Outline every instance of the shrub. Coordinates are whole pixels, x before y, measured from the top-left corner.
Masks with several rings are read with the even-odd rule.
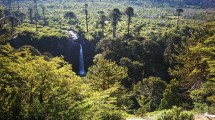
[[[148,109],[144,107],[146,106],[142,106],[142,107],[138,109],[135,113],[135,114],[140,115],[142,115],[148,112],[147,110]]]
[[[184,112],[181,112],[179,117],[180,119],[181,120],[194,120],[194,116],[191,112],[187,111],[182,111]]]
[[[174,116],[173,112],[170,110],[166,111],[165,111],[162,113],[161,114],[158,118],[157,120],[173,120],[173,116]]]
[[[182,111],[182,109],[174,106],[172,109],[168,110],[164,110],[160,115],[159,117],[158,115],[158,120],[194,120],[194,115],[190,112],[186,111]]]
[[[124,120],[122,113],[120,111],[114,110],[116,111],[105,111],[102,115],[100,119],[103,120]]]
[[[199,103],[195,102],[194,105],[194,109],[192,109],[196,112],[205,113],[203,112],[208,112],[208,107],[206,103]]]
[[[215,114],[215,105],[211,106],[213,107],[209,107],[209,113],[211,114]]]

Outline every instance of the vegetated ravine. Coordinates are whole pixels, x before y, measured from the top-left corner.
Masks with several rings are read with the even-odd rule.
[[[32,35],[33,34],[28,32],[20,34],[17,37],[10,41],[11,45],[15,48],[20,48],[20,47],[25,45],[29,45],[36,48],[37,49],[42,53],[40,54],[50,54],[53,56],[63,56],[65,60],[71,64],[72,64],[72,68],[76,73],[77,74],[81,76],[84,76],[86,73],[87,68],[93,64],[93,57],[95,54],[95,44],[92,42],[87,40],[81,35],[79,35],[74,31],[70,29],[71,30],[67,30],[70,36],[69,38],[62,38],[60,41],[58,38],[52,37],[44,37],[39,40],[36,38],[31,38]],[[24,35],[24,39],[23,37]]]

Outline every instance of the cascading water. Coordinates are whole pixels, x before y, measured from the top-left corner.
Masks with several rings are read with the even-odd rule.
[[[80,43],[80,48],[79,61],[79,74],[80,76],[84,76],[86,73],[84,68],[84,64],[83,53],[82,46]]]
[[[84,68],[84,61],[83,52],[82,45],[78,43],[80,47],[79,56],[79,75],[81,76],[85,76],[86,72]],[[68,31],[70,35],[71,40],[77,40],[78,38],[77,34],[73,31],[71,30],[69,31]]]
[[[70,35],[70,36],[73,40],[77,40],[78,38],[77,34],[73,31],[69,30],[71,31],[68,31]]]

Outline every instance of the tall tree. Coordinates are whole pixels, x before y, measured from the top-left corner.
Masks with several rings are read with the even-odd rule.
[[[72,20],[70,19],[76,19],[76,15],[72,12],[67,12],[64,14],[64,18]]]
[[[85,4],[85,14],[86,26],[86,31],[89,32],[88,27],[88,4]]]
[[[21,10],[20,9],[20,0],[17,0],[17,11]]]
[[[8,3],[8,9],[11,10],[12,9],[11,6],[11,2],[13,1],[9,0],[8,1],[7,5]]]
[[[19,19],[16,17],[11,15],[7,17],[11,24],[12,31],[13,29],[14,31],[14,27],[19,24]]]
[[[134,86],[133,90],[135,95],[135,99],[136,99],[138,103],[141,108],[139,109],[144,109],[145,112],[153,111],[157,109],[159,106],[162,96],[162,95],[164,91],[166,86],[166,82],[162,80],[162,79],[158,77],[154,77],[150,76],[149,78],[145,78],[141,81],[140,81],[136,84]]]
[[[177,28],[179,24],[179,17],[180,17],[182,12],[184,12],[183,9],[179,8],[177,10],[176,8],[177,17],[178,15],[177,24]]]
[[[3,11],[4,10],[0,8],[0,27],[1,29],[4,23],[3,24],[3,20],[5,16]]]
[[[127,68],[119,66],[114,62],[112,62],[103,58],[103,56],[99,55],[97,55],[94,60],[95,65],[91,66],[87,74],[87,78],[90,79],[90,85],[93,86],[94,89],[104,91],[111,88],[112,87],[116,87],[118,88],[121,80],[127,77]]]
[[[33,21],[33,10],[34,9],[30,8],[28,10],[29,12],[29,16],[30,22],[32,25]]]
[[[16,33],[14,29],[15,26],[18,25],[19,21],[15,16],[10,15],[10,12],[8,10],[4,10],[0,8],[0,32],[1,30],[0,38],[0,42],[12,39],[15,36],[13,35],[17,35],[14,33]]]
[[[18,15],[19,18],[21,23],[24,21],[24,17],[26,16],[23,12],[19,12]]]
[[[1,26],[2,25],[7,25],[7,23],[10,23],[10,26],[13,31],[14,29],[14,27],[19,24],[20,21],[19,20],[16,16],[10,14],[10,12],[6,10],[5,10],[1,12],[0,13],[3,13],[0,15],[2,15],[0,19]]]
[[[104,30],[105,24],[106,16],[105,16],[103,11],[101,11],[99,12],[100,16],[100,20],[99,23],[101,24],[102,30],[103,35],[104,34]]]
[[[121,13],[118,8],[115,8],[115,10],[114,8],[110,14],[111,19],[112,17],[112,21],[113,33],[113,38],[117,37],[116,36],[116,31],[117,27],[116,27],[121,16]]]
[[[38,13],[37,0],[34,0],[34,6],[35,18],[36,24],[35,22],[36,26],[36,32],[38,32]]]
[[[174,106],[178,106],[180,103],[181,96],[179,90],[180,85],[178,81],[175,79],[174,79],[169,82],[171,83],[167,85],[163,94],[163,99],[162,97],[161,102],[159,106],[159,109],[169,109],[173,107]]]
[[[71,19],[76,19],[76,15],[72,12],[67,12],[64,14],[64,18],[69,19],[70,26],[71,28],[72,23]]]
[[[45,7],[43,5],[42,8],[43,20],[45,20]]]
[[[128,22],[127,20],[128,24],[128,27],[127,25],[128,28],[127,27],[128,30],[128,36],[130,33],[130,29],[131,17],[134,16],[134,9],[131,7],[127,7],[125,11],[126,14],[128,18]]]

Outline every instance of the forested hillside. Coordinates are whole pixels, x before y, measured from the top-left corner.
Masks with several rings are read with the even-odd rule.
[[[0,120],[125,120],[131,118],[139,118],[153,120],[197,120],[214,119],[215,109],[215,10],[215,0],[0,0]]]

